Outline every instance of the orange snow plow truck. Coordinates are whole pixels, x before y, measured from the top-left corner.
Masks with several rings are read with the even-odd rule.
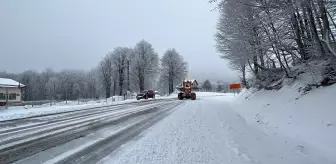
[[[179,100],[187,99],[196,100],[196,93],[192,91],[194,91],[198,89],[198,84],[196,80],[186,80],[186,79],[181,82],[181,84],[176,88],[179,90],[178,97]]]

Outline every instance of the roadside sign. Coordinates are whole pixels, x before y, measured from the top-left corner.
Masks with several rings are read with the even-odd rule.
[[[230,84],[230,89],[240,89],[241,88],[241,84],[237,83],[238,84]]]
[[[235,94],[236,89],[238,94],[239,90],[240,88],[241,90],[241,84],[239,83],[232,83],[234,84],[230,84],[229,88],[232,90],[233,90],[234,96]]]

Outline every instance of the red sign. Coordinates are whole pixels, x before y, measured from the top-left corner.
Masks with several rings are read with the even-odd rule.
[[[230,84],[230,89],[240,89],[241,88],[241,84]]]

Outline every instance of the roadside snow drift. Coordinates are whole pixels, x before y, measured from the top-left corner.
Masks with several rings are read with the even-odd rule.
[[[86,103],[80,102],[80,104],[76,101],[59,102],[50,106],[50,104],[49,103],[42,105],[36,105],[33,107],[29,105],[23,106],[9,107],[9,109],[3,109],[6,107],[0,107],[0,121],[35,116],[47,114],[50,114],[62,112],[89,108],[105,106],[107,105],[120,104],[134,102],[138,102],[135,98],[133,99],[129,99],[125,100],[124,101],[122,96],[113,96],[113,97],[106,99],[98,101],[100,102],[94,101],[89,101]],[[201,97],[226,96],[231,94],[211,92],[196,92],[198,97]],[[171,94],[173,95],[165,96],[157,96],[156,99],[166,99],[177,98],[177,94]],[[150,101],[153,99],[148,99],[150,100],[138,100],[141,101]]]
[[[76,110],[87,109],[91,108],[108,106],[118,104],[130,103],[134,102],[147,101],[152,101],[152,99],[148,100],[142,100],[138,101],[135,99],[131,99],[120,101],[112,101],[112,98],[107,99],[109,100],[104,100],[99,102],[95,101],[90,101],[86,104],[87,103],[81,104],[76,104],[79,102],[75,101],[68,101],[68,103],[63,102],[57,103],[54,105],[50,106],[50,104],[46,104],[39,106],[23,106],[9,107],[8,109],[0,108],[0,121],[9,120],[28,117],[49,114],[71,111]]]
[[[233,96],[233,94],[231,93],[227,93],[211,92],[194,92],[196,93],[196,97],[198,98],[207,97],[222,96]],[[177,98],[178,96],[178,94],[176,93],[174,93],[172,94],[166,97],[174,98]]]
[[[296,151],[307,156],[311,156],[313,152],[324,156],[327,158],[332,159],[336,163],[335,151],[336,143],[336,103],[335,99],[336,91],[336,85],[324,88],[322,87],[316,89],[304,95],[298,92],[299,85],[295,84],[290,86],[285,86],[278,91],[265,91],[265,90],[256,92],[247,90],[243,91],[235,100],[231,105],[234,110],[247,121],[247,123],[265,132],[265,135],[275,135],[284,136],[296,141],[297,141]],[[316,161],[316,163],[324,163],[321,161]]]
[[[253,93],[253,91],[243,91],[240,95],[233,98],[233,95],[204,97],[195,101],[188,100],[173,113],[163,120],[146,131],[135,140],[123,146],[119,150],[104,158],[98,163],[112,164],[116,163],[143,164],[167,164],[176,163],[193,164],[197,163],[208,164],[230,163],[237,164],[335,164],[336,160],[334,148],[336,147],[335,110],[333,96],[336,91],[336,85],[330,87],[317,89],[303,96],[297,91],[297,86],[285,87],[278,91],[261,91]]]

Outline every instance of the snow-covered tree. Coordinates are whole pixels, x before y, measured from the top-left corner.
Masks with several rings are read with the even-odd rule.
[[[99,68],[100,66],[100,78],[104,87],[105,91],[105,97],[107,98],[111,97],[111,93],[112,77],[113,70],[112,68],[112,64],[111,55],[108,54],[101,62]]]
[[[304,65],[308,63],[316,63],[311,61],[319,61],[318,63],[324,63],[325,71],[320,71],[327,78],[332,79],[336,82],[335,74],[331,76],[330,70],[336,70],[334,50],[336,49],[334,36],[336,27],[330,13],[335,13],[335,1],[331,0],[290,0],[286,1],[270,0],[238,0],[211,0],[211,2],[217,2],[220,15],[217,27],[217,33],[215,38],[217,43],[217,50],[222,54],[222,58],[227,59],[233,68],[242,73],[242,82],[244,86],[248,87],[246,76],[246,70],[250,71],[254,78],[253,86],[264,87],[285,77],[290,78],[296,77],[299,71],[293,70],[292,66]]]
[[[224,85],[218,83],[217,86],[216,91],[219,92],[223,92],[225,88],[224,89]]]
[[[99,78],[98,74],[99,70],[95,69],[93,69],[89,71],[86,75],[86,80],[85,80],[87,85],[86,88],[87,91],[86,95],[87,93],[87,98],[91,98],[94,99],[98,97],[99,96],[98,93],[99,88],[101,88],[98,86],[102,84],[99,82]]]
[[[202,88],[206,91],[212,91],[212,85],[210,81],[209,80],[205,80],[202,86]]]
[[[175,86],[184,78],[187,76],[188,72],[188,67],[187,62],[185,62],[182,56],[174,49],[168,49],[164,54],[161,60],[161,67],[160,82],[163,86],[160,87],[167,88],[168,88],[168,93],[171,94],[174,90]],[[169,87],[164,87],[167,86]]]
[[[30,70],[29,70],[20,74],[20,82],[26,85],[24,94],[23,95],[23,100],[28,101],[39,100],[38,93],[39,92],[38,85],[37,81],[39,80],[39,75],[37,72]]]
[[[117,72],[119,93],[120,96],[126,93],[125,89],[126,83],[127,78],[125,78],[127,74],[128,60],[128,57],[131,52],[131,49],[129,48],[122,47],[118,47],[114,49],[114,50],[111,54],[112,66],[115,70],[116,74]]]
[[[150,43],[144,40],[143,40],[136,44],[136,45],[134,49],[134,58],[132,58],[132,70],[133,74],[137,80],[136,81],[138,82],[139,90],[142,91],[144,90],[146,86],[145,82],[146,82],[150,83],[154,78],[155,80],[159,72],[159,59],[158,55],[154,50],[154,49]]]
[[[48,99],[47,86],[46,86],[50,79],[51,78],[56,75],[55,74],[54,71],[50,68],[48,68],[44,70],[40,75],[40,79],[39,88],[38,86],[39,90],[38,96],[39,94],[39,99],[42,100]]]
[[[47,98],[50,100],[54,100],[57,98],[56,94],[57,96],[57,91],[60,83],[59,79],[56,77],[51,77],[48,81],[46,85]]]
[[[47,100],[45,99],[61,101],[103,97],[109,98],[112,95],[121,95],[125,94],[127,90],[136,91],[147,89],[156,89],[160,77],[165,85],[164,87],[168,87],[169,81],[167,78],[169,74],[167,63],[171,62],[173,66],[170,72],[172,81],[170,81],[170,87],[173,88],[171,84],[175,85],[183,77],[187,74],[187,65],[174,49],[167,51],[162,61],[163,61],[162,69],[163,75],[159,76],[161,70],[159,64],[159,58],[151,44],[146,41],[142,40],[133,48],[118,47],[114,49],[114,51],[107,53],[97,67],[89,71],[77,70],[63,70],[59,72],[54,72],[52,69],[48,68],[40,73],[35,71],[29,70],[19,74],[3,72],[0,72],[0,78],[9,78],[20,82],[26,85],[24,89],[23,97],[23,101]]]

